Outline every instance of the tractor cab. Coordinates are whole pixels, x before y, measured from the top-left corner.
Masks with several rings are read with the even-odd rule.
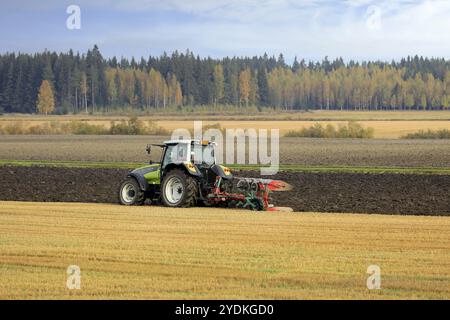
[[[189,163],[200,166],[213,166],[216,162],[214,150],[215,142],[192,140],[171,140],[164,142],[164,150],[162,155],[161,164],[163,170],[167,165],[174,164]]]
[[[175,168],[180,167],[188,174],[194,177],[196,177],[202,190],[209,189],[214,185],[218,176],[219,176],[229,181],[232,177],[231,172],[229,169],[217,164],[216,163],[215,149],[216,143],[211,141],[187,140],[172,140],[164,142],[165,147],[162,155],[161,164],[161,183],[167,173]]]

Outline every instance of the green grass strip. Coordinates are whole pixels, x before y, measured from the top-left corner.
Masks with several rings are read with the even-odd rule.
[[[388,167],[376,166],[372,167],[368,166],[309,166],[294,164],[280,165],[279,171],[301,172],[332,173],[387,173],[410,174],[440,174],[445,175],[450,174],[450,168],[446,167]],[[32,166],[55,167],[80,168],[113,168],[130,169],[139,167],[145,165],[145,163],[137,162],[102,162],[80,161],[58,161],[36,160],[0,160],[0,166],[23,166],[27,167]],[[233,169],[252,170],[258,170],[262,167],[258,165],[240,165],[234,164],[227,166]]]
[[[442,167],[392,167],[372,166],[374,167],[366,166],[363,167],[359,166],[310,166],[291,164],[286,165],[280,165],[280,171],[303,172],[314,172],[319,173],[323,172],[338,173],[387,173],[410,174],[444,174],[442,175],[450,174],[450,168]],[[230,165],[229,168],[252,170],[259,170],[262,166],[253,165]]]
[[[59,161],[37,160],[0,160],[0,166],[15,166],[28,167],[32,166],[49,167],[56,167],[79,168],[122,168],[127,169],[132,168],[136,168],[143,165],[143,163],[125,162],[103,162],[81,161]]]

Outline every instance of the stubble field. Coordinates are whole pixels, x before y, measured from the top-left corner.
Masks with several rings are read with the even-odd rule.
[[[408,217],[396,216],[299,213],[271,213],[257,214],[248,211],[199,208],[193,209],[172,209],[156,207],[126,207],[115,205],[93,204],[0,202],[1,249],[0,254],[0,298],[7,299],[126,299],[130,298],[173,299],[312,299],[316,298],[341,299],[450,299],[450,220],[442,217]],[[381,290],[368,290],[366,285],[368,265],[378,265],[381,269]],[[81,290],[66,289],[67,268],[71,264],[81,268]]]
[[[371,110],[372,111],[324,110],[293,111],[279,110],[264,110],[260,112],[252,109],[248,110],[244,109],[240,112],[234,111],[227,112],[225,108],[218,111],[211,110],[207,111],[186,112],[182,110],[164,109],[151,109],[138,115],[146,120],[191,120],[199,119],[212,121],[223,120],[259,120],[264,121],[269,120],[292,121],[320,121],[324,120],[333,121],[372,121],[376,120],[385,121],[396,121],[401,120],[406,121],[443,120],[441,121],[450,120],[450,110],[430,111],[431,110],[421,111],[388,111],[382,110],[377,111]],[[5,114],[0,120],[10,121],[27,120],[38,121],[69,120],[115,120],[126,119],[128,115],[109,113],[104,114],[50,115]]]
[[[279,111],[254,113],[244,111],[240,114],[188,113],[168,111],[153,111],[139,115],[139,119],[145,121],[155,121],[157,125],[171,132],[175,129],[181,128],[192,129],[194,120],[203,120],[203,126],[220,124],[222,128],[261,129],[279,129],[282,136],[289,131],[311,126],[318,122],[323,125],[331,124],[335,126],[346,125],[348,121],[356,121],[365,127],[372,127],[374,131],[374,137],[380,139],[397,139],[406,134],[422,130],[432,129],[430,130],[450,129],[450,111],[372,111],[368,112],[356,111],[325,111],[293,112]],[[52,115],[48,116],[40,115],[9,115],[0,117],[0,126],[11,124],[25,127],[52,122],[67,123],[71,121],[80,121],[109,128],[112,121],[126,120],[130,117],[119,115],[72,115],[58,116]]]

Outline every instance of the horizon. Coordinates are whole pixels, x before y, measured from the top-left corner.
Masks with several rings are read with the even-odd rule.
[[[129,63],[133,59],[139,64],[140,60],[143,59],[147,62],[149,58],[161,58],[165,54],[170,57],[177,52],[180,55],[186,55],[187,52],[191,53],[196,58],[198,57],[202,60],[211,59],[217,61],[221,61],[225,59],[250,59],[257,58],[255,59],[263,58],[266,54],[268,59],[278,59],[281,54],[285,60],[285,64],[292,67],[292,66],[296,58],[299,63],[303,60],[306,65],[310,63],[322,63],[326,59],[331,63],[337,60],[341,59],[346,66],[352,62],[357,64],[372,63],[384,63],[386,64],[399,63],[403,60],[411,59],[412,60],[416,58],[426,60],[443,60],[446,62],[450,62],[450,58],[446,58],[442,56],[432,56],[410,55],[397,58],[399,59],[385,60],[356,60],[350,59],[348,60],[341,56],[333,57],[325,56],[316,60],[308,60],[300,56],[295,56],[290,62],[286,61],[286,57],[282,52],[270,55],[266,53],[260,55],[246,56],[223,56],[219,57],[203,56],[188,48],[182,51],[176,50],[169,52],[164,51],[163,53],[155,55],[149,54],[145,56],[133,56],[129,57],[119,56],[105,56],[102,50],[98,45],[94,44],[94,46],[83,51],[75,50],[70,48],[64,51],[49,50],[46,48],[41,51],[30,52],[10,51],[0,52],[0,55],[6,55],[13,54],[17,56],[22,55],[31,55],[48,53],[60,55],[61,54],[68,54],[71,50],[75,56],[85,57],[88,51],[92,50],[96,45],[99,50],[104,60],[108,61],[116,58],[119,65],[121,59],[126,59]]]

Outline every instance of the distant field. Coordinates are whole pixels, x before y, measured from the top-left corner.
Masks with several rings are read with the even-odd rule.
[[[450,168],[450,144],[449,140],[352,139],[281,138],[280,143],[280,165],[340,167],[341,166],[376,167],[423,167]],[[147,143],[158,143],[167,139],[167,137],[143,136],[69,136],[0,136],[0,160],[42,160],[65,161],[79,161],[145,163],[149,159],[145,149]],[[158,161],[160,154],[158,148],[154,148],[153,160]]]
[[[317,298],[332,299],[450,299],[450,219],[446,217],[429,217],[294,213],[255,213],[250,211],[214,210],[204,208],[178,209],[89,204],[0,202],[1,249],[0,254],[0,299],[64,299],[87,298],[120,299],[313,299]],[[366,287],[367,267],[374,264],[381,267],[381,289],[369,291]],[[81,290],[66,289],[66,270],[69,265],[78,265],[81,270]]]
[[[354,120],[358,121],[379,120],[450,120],[450,111],[328,111],[322,110],[293,112],[278,110],[270,112],[249,112],[244,110],[240,113],[228,113],[220,114],[213,112],[208,113],[206,112],[195,113],[164,111],[161,110],[157,111],[152,110],[150,113],[143,113],[139,116],[146,120],[193,120],[198,119],[215,121],[228,120],[296,120],[300,121],[305,120],[309,121],[324,120],[336,121],[337,120],[345,121]],[[88,115],[84,114],[74,115],[65,115],[61,116],[55,115],[24,115],[12,114],[0,116],[0,121],[19,120],[44,121],[55,120],[116,120],[125,119],[129,116],[112,114],[100,115]]]
[[[399,138],[403,135],[421,130],[434,129],[432,130],[446,129],[450,129],[450,121],[380,121],[357,121],[365,128],[370,127],[374,129],[374,137],[381,139],[394,139]],[[220,125],[224,128],[231,129],[239,128],[244,129],[279,129],[282,136],[289,131],[309,127],[315,123],[310,121],[282,121],[278,120],[274,121],[226,121],[220,121]],[[158,125],[170,131],[180,128],[189,128],[193,127],[193,121],[182,121],[166,120],[164,121],[157,121]],[[342,125],[346,125],[348,121],[322,121],[321,119],[320,123],[325,126],[329,124],[337,126]],[[205,121],[203,125],[212,125],[218,123],[213,121]]]
[[[450,129],[450,111],[433,112],[324,112],[285,113],[281,112],[271,114],[267,113],[240,115],[221,115],[161,114],[140,117],[141,120],[152,120],[157,121],[157,125],[170,131],[180,128],[192,128],[194,120],[203,120],[205,125],[211,125],[219,123],[224,128],[230,128],[279,129],[281,136],[289,131],[311,126],[317,121],[324,125],[330,124],[337,125],[341,124],[345,125],[350,120],[356,120],[365,127],[372,127],[374,131],[374,137],[383,139],[398,138],[406,134],[427,129],[437,130],[442,129]],[[45,123],[51,121],[69,122],[75,120],[84,121],[91,124],[109,127],[111,122],[129,118],[122,116],[92,116],[86,115],[64,116],[9,115],[0,117],[0,125],[13,124],[21,124],[25,127]]]

